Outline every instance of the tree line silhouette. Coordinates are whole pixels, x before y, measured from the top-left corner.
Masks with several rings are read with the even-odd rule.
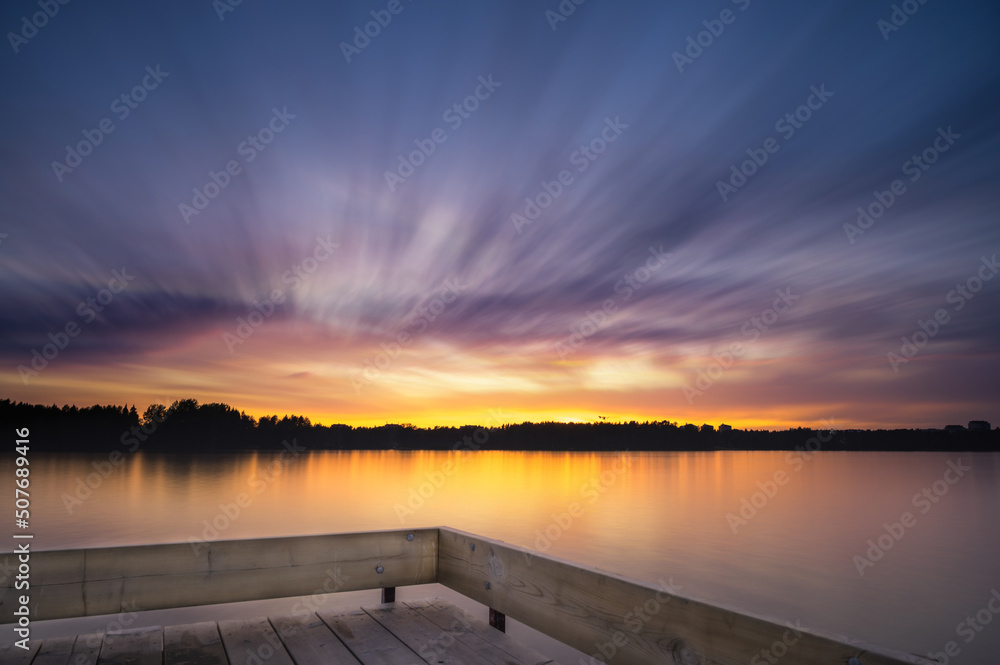
[[[105,451],[118,447],[134,452],[139,449],[156,452],[212,452],[283,449],[284,441],[317,450],[453,450],[638,451],[791,450],[904,451],[1000,451],[1000,429],[952,432],[920,429],[820,431],[804,427],[785,430],[717,430],[711,425],[680,424],[670,421],[574,423],[532,422],[485,427],[475,426],[418,428],[411,425],[391,424],[373,427],[354,427],[341,424],[319,425],[302,416],[267,416],[257,419],[222,403],[199,404],[195,399],[177,400],[170,405],[152,404],[140,415],[135,406],[97,405],[88,407],[35,405],[4,399],[0,401],[0,420],[11,429],[29,427],[31,443],[40,451]]]

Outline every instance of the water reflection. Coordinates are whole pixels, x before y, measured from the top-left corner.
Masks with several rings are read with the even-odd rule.
[[[808,628],[847,635],[906,651],[925,653],[955,639],[955,625],[983,606],[1000,582],[998,455],[821,452],[816,454],[755,452],[663,453],[359,452],[284,451],[200,456],[135,454],[116,467],[100,456],[36,455],[32,458],[33,518],[38,549],[256,537],[446,525],[519,544],[651,582],[670,578],[686,592],[786,620],[800,620]],[[906,512],[911,512],[915,523],[861,576],[855,559]],[[944,476],[950,461],[959,460],[972,469],[933,503],[915,503],[914,497]],[[1000,651],[999,620],[963,648],[963,663]]]

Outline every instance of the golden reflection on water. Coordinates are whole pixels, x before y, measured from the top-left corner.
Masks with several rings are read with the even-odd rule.
[[[1000,586],[1000,531],[997,520],[1000,455],[856,453],[719,452],[715,453],[572,453],[351,451],[294,453],[285,451],[212,455],[127,455],[124,463],[114,468],[103,455],[35,455],[32,459],[33,521],[38,549],[275,536],[447,525],[652,582],[671,579],[687,593],[909,651],[924,644],[929,650],[954,637],[954,626]],[[913,513],[916,525],[861,576],[855,559],[906,511]],[[972,469],[934,503],[915,505],[913,497],[939,479],[956,458]],[[1000,629],[978,636],[975,648],[1000,648]]]

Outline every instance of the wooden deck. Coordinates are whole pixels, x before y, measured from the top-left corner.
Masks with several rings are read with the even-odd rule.
[[[187,625],[131,629],[111,634],[100,633],[32,641],[27,651],[10,644],[0,646],[0,665],[330,665],[543,665],[554,661],[483,623],[445,600],[434,600],[388,603],[358,610],[197,623]]]
[[[344,662],[408,662],[444,665],[469,662],[546,663],[537,653],[523,660],[508,658],[501,627],[508,616],[592,657],[617,665],[730,665],[768,660],[774,647],[783,653],[781,665],[934,665],[925,658],[810,629],[800,630],[788,622],[684,595],[668,579],[652,584],[449,527],[334,534],[30,552],[30,593],[16,589],[14,574],[0,584],[0,614],[20,621],[6,639],[27,638],[27,622],[353,591],[381,589],[385,600],[392,600],[396,588],[437,583],[489,608],[491,629],[467,618],[455,624],[454,609],[416,604],[385,605],[364,610],[364,616],[338,620],[319,616],[285,636],[266,637],[292,619],[265,619],[252,626],[221,622],[179,633],[174,628],[119,635],[86,641],[56,640],[44,642],[37,658],[8,661],[46,665],[84,665],[88,663],[221,663],[221,653],[240,665],[312,664],[317,649],[347,649],[353,656]],[[396,650],[373,646],[374,652],[352,650],[347,642],[362,629],[380,635],[391,633]],[[184,657],[193,647],[199,653],[216,653],[217,661]],[[61,657],[75,648],[88,650],[84,659]],[[148,648],[150,658],[125,656],[139,647]],[[247,655],[249,646],[264,652]]]

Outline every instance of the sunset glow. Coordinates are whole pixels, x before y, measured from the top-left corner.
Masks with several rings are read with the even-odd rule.
[[[70,7],[0,64],[5,87],[2,167],[0,395],[33,404],[148,404],[188,398],[231,405],[254,416],[297,413],[322,424],[435,426],[533,421],[664,420],[755,428],[814,427],[831,418],[839,427],[936,427],[978,419],[1000,422],[999,282],[996,168],[998,149],[996,7],[972,3],[961,12],[930,4],[889,39],[876,26],[885,8],[867,3],[733,4],[736,20],[704,52],[681,67],[675,57],[708,18],[704,6],[648,3],[640,13],[592,2],[554,26],[533,2],[410,4],[364,48],[344,49],[369,13],[357,3],[310,6],[308,15],[283,5],[245,3],[218,21],[210,8],[161,6],[141,12]],[[80,158],[71,156],[106,116],[115,126]],[[20,9],[3,9],[4,26],[18,24]],[[928,48],[945,34],[962,48]]]

